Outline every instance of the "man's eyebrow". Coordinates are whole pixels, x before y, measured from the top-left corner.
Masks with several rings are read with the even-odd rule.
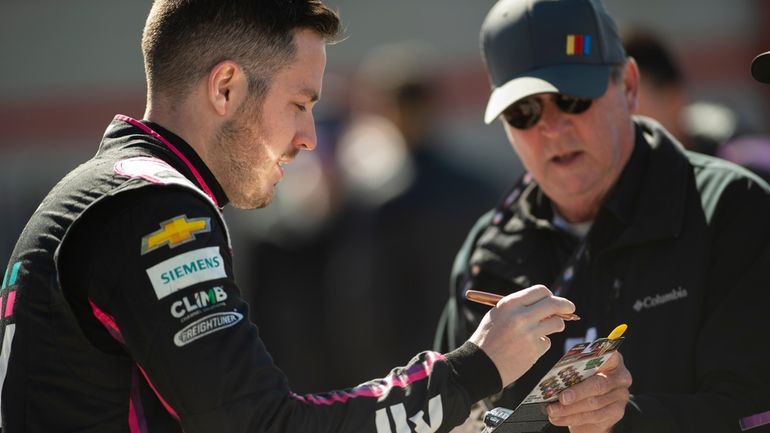
[[[320,97],[319,93],[315,90],[307,87],[305,88],[300,89],[300,93],[304,96],[306,96],[309,100],[310,98],[310,102],[315,102],[319,101]]]

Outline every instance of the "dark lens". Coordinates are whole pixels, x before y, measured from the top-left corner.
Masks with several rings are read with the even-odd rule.
[[[528,129],[537,123],[541,116],[543,108],[542,101],[536,97],[529,97],[516,102],[507,108],[502,114],[505,121],[515,128],[520,129]]]
[[[559,94],[554,94],[554,103],[564,112],[570,114],[578,114],[586,111],[591,106],[592,100],[590,99],[581,98],[569,95]]]

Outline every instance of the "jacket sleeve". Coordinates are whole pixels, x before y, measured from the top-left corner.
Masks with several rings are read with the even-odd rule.
[[[382,378],[365,382],[355,388],[318,394],[298,395],[290,391],[287,378],[277,367],[259,337],[257,327],[248,321],[248,309],[234,281],[231,252],[224,224],[214,208],[191,193],[183,190],[149,187],[112,200],[117,203],[90,221],[96,238],[89,257],[83,257],[85,263],[100,263],[91,268],[88,293],[93,314],[132,358],[157,397],[186,433],[223,432],[446,432],[466,418],[474,402],[501,389],[500,377],[490,358],[470,342],[445,355],[435,352],[421,352],[402,367],[395,368]],[[313,353],[307,353],[307,368],[313,368]]]
[[[770,195],[765,184],[754,177],[736,179],[723,179],[721,184],[701,185],[703,189],[712,188],[703,195],[703,209],[709,219],[713,236],[711,263],[707,272],[704,312],[693,360],[695,375],[695,391],[685,394],[650,393],[633,396],[619,431],[627,432],[686,433],[705,432],[738,432],[742,421],[747,427],[758,413],[770,417],[770,347],[767,343],[770,339],[770,290],[767,274],[770,264]]]

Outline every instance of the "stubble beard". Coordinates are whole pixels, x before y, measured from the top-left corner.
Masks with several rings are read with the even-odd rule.
[[[255,107],[242,107],[235,118],[228,121],[220,128],[215,137],[215,147],[217,152],[215,173],[232,206],[241,209],[253,209],[265,207],[273,200],[273,185],[265,184],[263,173],[260,168],[269,166],[265,152],[266,146],[266,137],[253,133],[255,129],[259,131],[264,130],[261,126],[261,115],[253,128],[248,126],[247,119],[251,118]],[[258,105],[255,101],[248,105]]]

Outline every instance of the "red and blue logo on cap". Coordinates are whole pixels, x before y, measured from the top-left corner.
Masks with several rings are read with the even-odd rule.
[[[571,56],[579,55],[588,56],[591,50],[591,35],[585,34],[569,34],[566,38],[566,55]]]

